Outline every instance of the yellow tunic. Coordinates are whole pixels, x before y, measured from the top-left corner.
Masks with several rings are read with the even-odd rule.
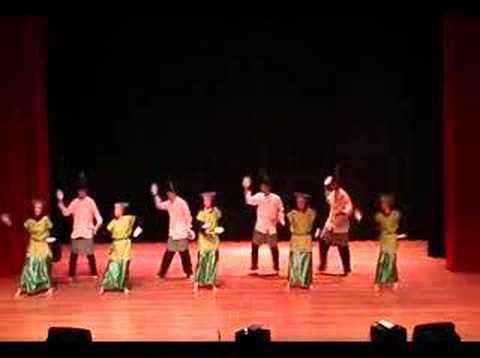
[[[48,244],[46,240],[50,235],[50,230],[53,226],[53,225],[48,216],[43,216],[41,219],[37,220],[30,218],[25,221],[24,226],[30,237],[26,255],[29,257],[47,257],[51,258],[52,254]]]
[[[107,230],[111,232],[111,236],[113,240],[109,255],[110,260],[130,260],[132,256],[132,249],[131,238],[134,228],[136,217],[129,215],[125,215],[117,219],[113,219],[107,226]]]
[[[399,228],[399,223],[401,218],[401,214],[398,210],[393,210],[388,216],[380,212],[375,215],[375,221],[379,224],[380,233],[379,238],[381,251],[386,253],[395,254],[397,251],[398,246],[397,235],[397,231]]]
[[[316,215],[316,213],[313,209],[309,208],[304,212],[296,210],[290,211],[287,215],[290,225],[290,230],[292,235],[290,242],[290,249],[293,251],[312,252],[312,231]]]
[[[198,241],[198,247],[199,251],[213,250],[217,250],[219,246],[219,238],[217,234],[215,234],[215,230],[218,226],[218,222],[222,215],[220,210],[216,207],[208,210],[204,209],[200,210],[197,216],[197,220],[204,224],[209,224],[209,228],[206,230],[200,230]]]

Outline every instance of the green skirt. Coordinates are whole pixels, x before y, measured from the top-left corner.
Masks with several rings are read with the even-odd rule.
[[[124,290],[127,286],[127,281],[128,277],[127,272],[128,264],[129,260],[122,259],[124,260],[110,260],[103,278],[102,287],[107,290]]]
[[[380,252],[376,269],[375,284],[390,284],[394,283],[398,281],[398,275],[396,261],[396,254],[385,252]]]
[[[22,271],[20,284],[20,288],[27,293],[32,294],[44,290],[51,288],[50,267],[50,257],[38,257],[30,256],[27,257]]]
[[[290,252],[289,273],[289,282],[291,287],[299,286],[297,287],[307,288],[311,286],[313,273],[312,272],[312,253],[306,251],[302,252]]]
[[[199,253],[199,255],[195,277],[195,281],[200,285],[215,285],[217,273],[218,254],[218,250],[206,250]]]

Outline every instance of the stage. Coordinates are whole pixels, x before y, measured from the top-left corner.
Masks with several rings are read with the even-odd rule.
[[[222,243],[220,256],[219,289],[216,294],[210,290],[200,290],[196,296],[192,291],[192,282],[184,278],[178,255],[174,260],[166,280],[158,280],[155,275],[163,252],[163,244],[137,243],[134,247],[134,259],[131,266],[132,293],[127,297],[122,293],[107,293],[103,296],[97,296],[97,282],[87,275],[86,259],[79,259],[79,277],[76,283],[66,281],[68,249],[65,245],[62,261],[54,266],[53,273],[57,288],[52,299],[43,295],[13,299],[17,279],[1,279],[0,284],[0,319],[1,323],[0,341],[40,341],[45,339],[49,326],[72,326],[90,328],[97,341],[232,341],[237,330],[253,323],[259,323],[271,329],[274,341],[368,341],[369,325],[377,319],[388,319],[407,327],[410,335],[415,324],[433,321],[451,320],[456,323],[458,332],[464,340],[480,340],[480,274],[454,274],[446,270],[444,260],[429,258],[426,254],[426,243],[417,241],[402,241],[399,256],[400,287],[397,292],[387,290],[377,295],[371,290],[377,254],[376,242],[352,242],[353,275],[345,277],[315,273],[315,287],[311,290],[292,289],[289,293],[285,290],[288,249],[288,243],[281,243],[281,258],[282,276],[248,276],[250,249],[248,242],[234,242]],[[260,254],[260,266],[267,271],[272,266],[268,247],[262,247]],[[336,249],[330,251],[329,272],[340,273],[340,263]],[[97,257],[99,269],[105,266],[108,245],[97,245]],[[315,245],[314,268],[318,268],[318,249]],[[196,252],[192,251],[192,258],[196,258]]]

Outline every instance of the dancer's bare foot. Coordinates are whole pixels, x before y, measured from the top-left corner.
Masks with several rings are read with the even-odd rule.
[[[46,296],[48,297],[52,297],[53,295],[53,288],[49,288],[46,292]]]
[[[399,285],[398,282],[395,282],[393,285],[393,289],[394,291],[398,290]]]
[[[197,292],[198,290],[198,283],[195,282],[193,286],[193,292]]]
[[[375,284],[374,287],[374,292],[377,293],[380,291],[380,286],[377,284]]]
[[[130,290],[127,288],[124,289],[124,294],[127,295],[129,295],[130,294]]]
[[[69,276],[68,278],[68,282],[71,283],[75,281],[75,278],[73,276]]]
[[[216,293],[218,290],[216,286],[214,284],[212,287],[213,292]]]
[[[290,283],[288,283],[285,288],[285,291],[288,292],[289,292],[291,288]]]
[[[93,275],[92,277],[95,281],[98,280],[98,275]]]
[[[19,298],[22,294],[23,293],[22,289],[18,289],[14,295],[14,298]]]
[[[99,291],[99,295],[103,295],[105,292],[104,287],[100,287]]]

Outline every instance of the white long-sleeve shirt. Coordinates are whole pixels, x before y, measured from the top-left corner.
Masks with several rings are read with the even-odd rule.
[[[80,238],[89,239],[93,238],[96,225],[99,226],[104,222],[102,218],[95,202],[91,197],[88,196],[82,199],[76,198],[70,203],[68,207],[62,210],[62,214],[65,216],[73,215],[73,228],[71,236],[72,239],[78,239]]]
[[[192,218],[190,210],[188,205],[186,201],[178,196],[172,201],[168,200],[162,202],[158,196],[154,198],[156,206],[159,210],[166,210],[169,215],[169,236],[174,240],[179,240],[188,238],[190,231],[192,227]]]
[[[326,200],[330,207],[329,215],[325,225],[328,230],[334,233],[348,233],[350,226],[350,221],[349,219],[353,212],[353,205],[351,200],[347,192],[341,188],[337,190],[326,193]]]
[[[277,224],[280,223],[283,225],[285,221],[283,204],[281,199],[277,194],[271,193],[267,195],[260,192],[252,195],[251,191],[245,191],[245,200],[248,205],[255,206],[257,207],[257,216],[255,230],[263,234],[268,234],[272,235],[277,233]]]

